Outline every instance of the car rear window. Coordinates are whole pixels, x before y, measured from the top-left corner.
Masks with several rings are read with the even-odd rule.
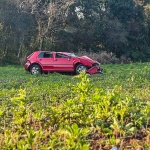
[[[41,52],[38,57],[39,58],[52,58],[53,56],[53,54],[48,52]]]

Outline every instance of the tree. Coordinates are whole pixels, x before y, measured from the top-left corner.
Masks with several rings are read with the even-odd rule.
[[[41,50],[46,39],[50,40],[51,44],[55,43],[54,42],[54,36],[53,34],[57,32],[59,30],[65,25],[65,21],[68,9],[74,2],[73,0],[66,0],[62,2],[61,0],[56,1],[54,0],[35,0],[31,1],[27,0],[21,3],[20,4],[20,5],[23,10],[28,12],[32,14],[35,18],[37,25],[37,29],[38,33],[37,36],[37,40],[36,44],[40,43],[39,44],[38,49],[40,49]]]
[[[149,45],[150,37],[150,4],[149,0],[125,0],[127,1],[119,0],[66,0],[17,0],[1,0],[0,5],[0,61],[5,61],[14,62],[25,56],[35,50],[39,50],[68,51],[88,51],[95,52],[106,51],[115,53],[117,57],[121,57],[122,54],[132,58],[134,60],[143,60],[148,61],[150,54]]]
[[[18,57],[19,59],[20,55],[21,49],[18,47],[21,47],[23,45],[27,44],[28,47],[28,39],[24,38],[27,36],[28,32],[31,28],[34,23],[30,15],[25,13],[21,13],[14,3],[10,3],[12,2],[8,0],[4,0],[6,1],[2,1],[0,7],[0,22],[2,27],[1,30],[1,38],[0,36],[1,44],[1,49],[0,49],[3,59],[11,61],[11,59],[14,59],[13,57],[19,56]],[[13,58],[10,59],[10,56],[11,57]]]

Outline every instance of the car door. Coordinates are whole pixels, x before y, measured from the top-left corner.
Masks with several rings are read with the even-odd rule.
[[[53,71],[54,69],[54,60],[53,53],[49,52],[41,52],[38,57],[39,58],[37,58],[42,67],[43,71]]]
[[[55,71],[68,72],[74,71],[73,62],[73,58],[67,55],[60,53],[55,53],[54,65],[54,69]]]

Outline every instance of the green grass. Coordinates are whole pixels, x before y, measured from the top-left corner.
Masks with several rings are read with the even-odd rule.
[[[133,64],[117,64],[103,65],[104,73],[103,75],[97,74],[91,76],[83,74],[77,76],[57,74],[59,73],[36,75],[34,76],[24,71],[23,67],[19,66],[4,66],[0,67],[0,149],[16,149],[25,150],[31,149],[68,150],[86,150],[91,149],[96,150],[97,148],[106,149],[110,149],[115,146],[121,149],[138,149],[136,148],[150,149],[150,90],[150,63],[137,63]]]

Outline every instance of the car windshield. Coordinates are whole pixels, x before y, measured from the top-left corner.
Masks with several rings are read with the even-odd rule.
[[[73,53],[71,53],[70,56],[73,57],[79,57]]]

